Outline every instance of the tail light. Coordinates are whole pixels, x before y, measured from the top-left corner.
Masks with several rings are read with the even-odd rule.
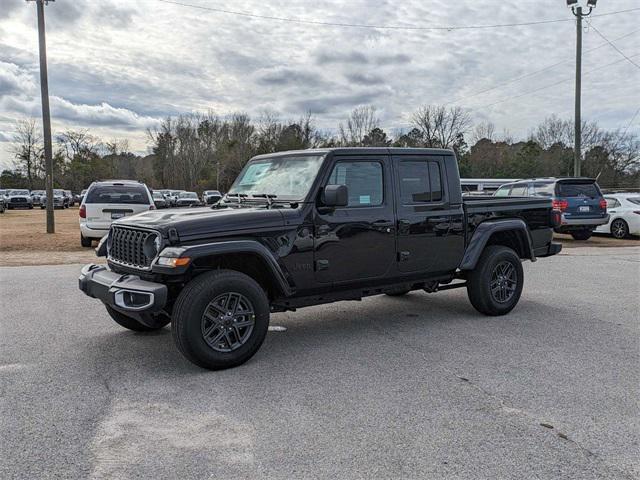
[[[82,218],[86,218],[86,207],[85,205],[81,205],[79,211],[79,217]]]
[[[552,200],[552,209],[554,210],[561,211],[559,212],[565,211],[568,207],[568,201],[564,200]]]
[[[605,199],[601,199],[599,203],[600,209],[606,211],[607,207],[607,203]]]
[[[551,218],[551,226],[554,228],[561,226],[562,222],[562,215],[560,211],[558,210],[552,210],[550,214]]]

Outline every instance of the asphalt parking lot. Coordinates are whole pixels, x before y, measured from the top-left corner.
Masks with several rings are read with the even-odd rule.
[[[359,302],[345,302],[272,316],[272,324],[287,327],[286,332],[270,332],[263,347],[251,361],[236,369],[213,373],[196,368],[181,357],[174,347],[168,327],[152,335],[134,334],[115,325],[98,303],[84,296],[77,288],[79,265],[0,267],[0,478],[513,478],[627,479],[640,477],[640,248],[573,248],[556,257],[525,264],[526,282],[521,303],[508,317],[484,318],[473,310],[461,289],[434,294],[414,293],[404,298],[375,297]]]

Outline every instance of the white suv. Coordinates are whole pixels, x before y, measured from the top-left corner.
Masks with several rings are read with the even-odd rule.
[[[91,247],[93,239],[100,239],[107,234],[112,222],[119,218],[155,209],[155,207],[151,193],[145,184],[136,181],[126,180],[116,180],[112,181],[101,181],[92,183],[86,192],[79,210],[81,237],[81,246],[86,247]]]

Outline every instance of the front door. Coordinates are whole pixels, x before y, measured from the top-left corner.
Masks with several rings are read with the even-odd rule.
[[[352,281],[371,279],[384,276],[395,265],[395,234],[391,170],[388,156],[336,157],[329,176],[324,185],[347,185],[350,200],[347,206],[328,210],[318,205],[314,217],[314,261],[316,280],[322,283],[348,283]]]
[[[399,200],[398,208],[398,269],[402,272],[416,272],[435,273],[453,271],[459,262],[464,239],[460,234],[462,230],[462,214],[460,204],[452,208],[448,198],[445,163],[442,156],[428,156],[401,155],[393,157],[398,172],[397,179],[397,188]]]

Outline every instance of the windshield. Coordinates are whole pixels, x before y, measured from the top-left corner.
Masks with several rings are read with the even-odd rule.
[[[209,195],[220,195],[220,192],[218,191],[205,191],[204,194]]]
[[[179,198],[189,198],[194,199],[192,198],[197,198],[197,194],[193,192],[182,192],[184,193],[180,193]]]
[[[54,195],[63,195],[63,190],[58,189],[54,189],[53,192]]]
[[[32,192],[32,195],[41,195],[45,193],[45,192],[41,190],[37,190]]]
[[[163,193],[157,192],[153,192],[153,198],[159,199],[163,199],[164,198],[162,194]]]
[[[177,196],[182,192],[178,191],[172,191],[170,192],[172,196]]]
[[[11,190],[9,193],[9,195],[29,195],[29,191],[27,190]]]
[[[294,157],[279,157],[262,159],[249,162],[239,175],[230,189],[228,195],[244,194],[249,195],[276,195],[277,200],[301,200],[306,196],[318,172],[324,156],[296,156]]]

